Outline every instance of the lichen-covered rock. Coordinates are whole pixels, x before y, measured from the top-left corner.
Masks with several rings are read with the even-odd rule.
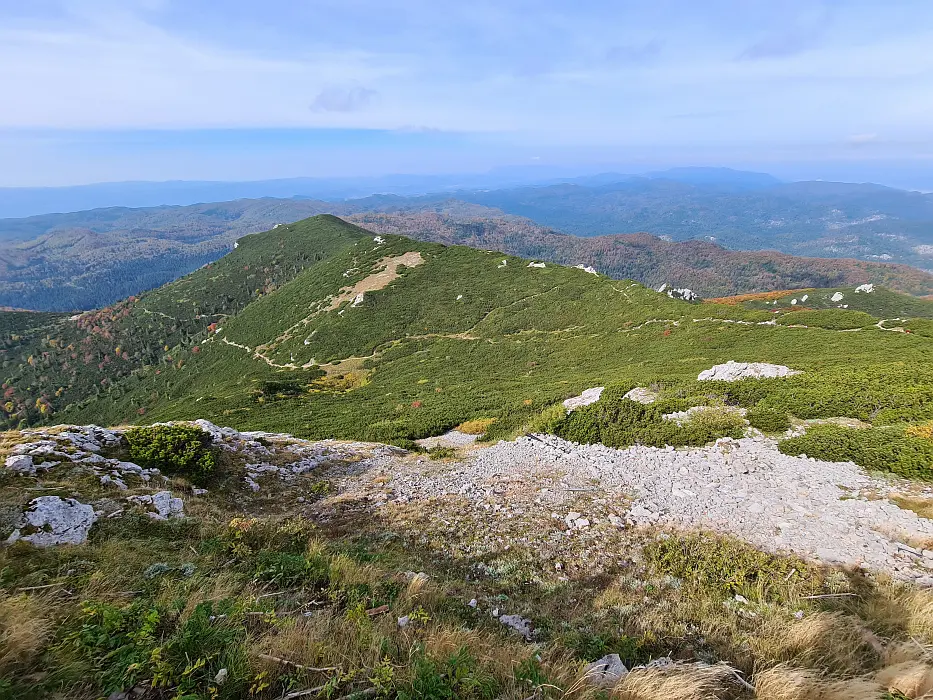
[[[533,636],[534,632],[531,621],[518,615],[502,615],[498,618],[499,622],[525,637],[526,640],[530,640]]]
[[[749,363],[730,361],[724,364],[717,365],[700,373],[698,377],[698,381],[736,381],[751,378],[757,379],[766,378],[787,377],[802,373],[782,365],[756,362]]]
[[[584,677],[586,681],[595,686],[602,688],[612,688],[629,672],[627,668],[622,662],[619,654],[609,654],[587,665],[585,671]]]
[[[63,499],[57,496],[42,496],[32,500],[24,515],[24,528],[32,531],[23,536],[20,529],[15,530],[9,541],[24,540],[40,547],[68,544],[80,544],[86,541],[88,533],[97,518],[93,507],[79,502],[73,498]]]

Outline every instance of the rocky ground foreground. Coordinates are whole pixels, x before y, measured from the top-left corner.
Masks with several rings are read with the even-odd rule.
[[[535,435],[489,446],[473,445],[465,435],[448,436],[460,448],[457,458],[438,460],[386,446],[332,441],[310,442],[270,433],[244,433],[199,421],[217,445],[243,462],[240,484],[245,499],[269,495],[293,503],[300,511],[323,518],[347,502],[377,513],[403,510],[450,524],[460,537],[473,527],[497,534],[506,548],[511,537],[534,543],[535,537],[564,541],[564,549],[580,541],[599,557],[599,532],[648,526],[709,529],[735,535],[765,550],[791,552],[815,560],[859,566],[933,587],[933,522],[897,505],[905,494],[917,501],[931,497],[929,491],[910,483],[873,477],[852,463],[832,463],[780,454],[771,438],[720,439],[714,446],[686,449],[634,447],[620,450],[597,445],[576,445],[551,436]],[[6,470],[25,477],[40,477],[57,469],[93,477],[108,494],[107,498],[40,496],[25,503],[11,538],[27,537],[42,545],[80,541],[97,519],[117,517],[127,508],[144,508],[156,519],[182,516],[186,499],[211,497],[204,489],[177,494],[162,474],[104,454],[120,439],[119,431],[89,426],[24,432],[6,451]],[[304,476],[328,484],[328,496],[317,501]]]

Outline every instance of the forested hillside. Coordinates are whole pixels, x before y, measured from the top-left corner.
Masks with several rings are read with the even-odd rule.
[[[672,242],[647,234],[626,234],[586,237],[563,234],[537,226],[520,217],[464,215],[446,212],[427,211],[423,212],[371,213],[350,215],[347,219],[370,230],[451,244],[498,250],[526,257],[534,257],[567,265],[586,264],[615,279],[633,279],[656,289],[663,284],[689,288],[704,296],[718,296],[796,288],[854,286],[871,282],[910,294],[922,296],[933,294],[933,275],[905,265],[883,264],[852,259],[805,258],[772,251],[729,251],[717,244],[701,240]]]
[[[926,269],[933,267],[933,195],[893,189],[876,185],[822,182],[798,182],[744,190],[671,181],[636,178],[627,181],[589,187],[572,184],[457,194],[461,199],[529,218],[542,225],[575,235],[590,236],[619,233],[646,232],[674,240],[707,239],[734,250],[775,250],[796,255],[898,262]]]

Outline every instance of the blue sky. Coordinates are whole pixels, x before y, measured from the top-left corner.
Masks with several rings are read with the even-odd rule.
[[[623,167],[633,171],[676,165],[725,165],[766,169],[791,177],[833,176],[836,171],[871,172],[872,166],[930,171],[933,155],[933,7],[928,0],[470,0],[30,0],[0,0],[0,186],[51,185],[127,179],[256,179],[277,177],[480,171],[497,166],[538,164],[584,171]]]

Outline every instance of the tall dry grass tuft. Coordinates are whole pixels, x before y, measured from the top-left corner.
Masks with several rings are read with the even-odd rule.
[[[883,649],[879,641],[871,631],[865,628],[859,618],[835,612],[819,612],[790,624],[782,620],[772,622],[755,638],[751,640],[751,645],[760,661],[767,663],[792,663],[796,666],[819,668],[832,668],[835,672],[860,675],[877,667]]]
[[[723,666],[713,666],[698,664],[678,664],[667,667],[634,669],[621,680],[613,690],[612,697],[621,700],[657,700],[661,698],[668,700],[714,700],[727,697],[734,689],[731,670]]]
[[[933,692],[933,666],[917,661],[905,661],[884,668],[876,674],[875,678],[888,692],[898,691],[910,698],[918,698],[927,694]]]
[[[756,700],[878,700],[883,691],[879,684],[866,679],[832,680],[824,678],[816,671],[791,667],[787,665],[781,665],[755,675]]]
[[[349,620],[343,615],[329,611],[322,611],[313,616],[299,618],[292,623],[284,625],[273,635],[268,635],[252,643],[251,651],[254,655],[265,654],[307,667],[336,667],[344,671],[361,668],[371,669],[379,663],[383,654],[380,645],[381,634],[362,633],[359,623]],[[387,627],[396,623],[387,618],[378,623]]]
[[[51,633],[51,623],[43,617],[43,611],[47,607],[39,598],[23,595],[11,597],[3,595],[0,599],[0,675],[4,675],[19,666],[27,665],[41,654]]]

